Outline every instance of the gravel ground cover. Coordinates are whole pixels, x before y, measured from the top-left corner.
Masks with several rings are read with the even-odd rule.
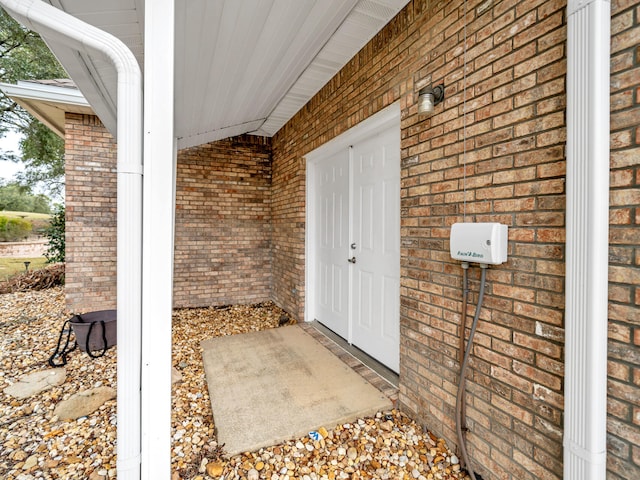
[[[206,338],[279,327],[287,315],[271,303],[257,305],[175,311],[173,322],[173,362],[182,379],[173,385],[172,438],[172,480],[204,480],[212,478],[236,479],[302,480],[378,478],[383,479],[468,479],[461,469],[457,457],[450,452],[443,441],[428,433],[399,411],[384,412],[327,430],[321,429],[317,438],[301,438],[255,452],[249,452],[229,458],[217,442],[201,358],[200,341]],[[109,349],[104,357],[92,360],[83,352],[75,351],[69,356],[64,383],[20,401],[2,391],[21,376],[48,368],[47,360],[55,348],[60,327],[69,315],[65,310],[64,295],[61,286],[50,289],[0,295],[0,478],[9,480],[50,479],[78,479],[103,480],[115,478],[116,401],[111,399],[93,413],[75,420],[62,421],[52,414],[56,404],[77,392],[107,385],[116,387],[116,348]]]

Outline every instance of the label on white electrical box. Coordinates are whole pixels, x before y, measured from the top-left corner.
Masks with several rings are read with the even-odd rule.
[[[460,251],[457,252],[457,257],[463,257],[471,259],[481,259],[486,258],[484,254],[471,251],[464,252]]]

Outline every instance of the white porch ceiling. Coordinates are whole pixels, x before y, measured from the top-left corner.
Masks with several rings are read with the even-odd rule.
[[[179,148],[184,148],[244,133],[272,136],[400,10],[409,0],[176,0],[176,35],[175,122]],[[144,0],[44,0],[57,7],[120,38],[134,53],[142,68],[144,59]],[[115,134],[117,121],[115,69],[99,55],[70,49],[45,36],[47,41],[83,94],[110,131]]]

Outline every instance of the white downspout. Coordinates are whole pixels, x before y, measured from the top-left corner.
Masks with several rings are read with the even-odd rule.
[[[600,480],[606,478],[606,429],[607,371],[609,179],[610,3],[606,0],[569,0],[567,11],[568,24],[567,59],[567,209],[565,331],[564,479],[569,480]]]
[[[140,438],[141,306],[142,198],[142,79],[139,66],[132,52],[117,38],[62,11],[39,0],[0,0],[5,9],[24,25],[48,38],[62,43],[74,49],[102,54],[112,62],[117,71],[117,107],[118,111],[117,134],[117,309],[118,313],[117,358],[117,472],[119,480],[140,479]]]

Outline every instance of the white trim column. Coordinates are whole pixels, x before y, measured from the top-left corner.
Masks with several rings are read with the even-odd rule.
[[[567,11],[568,25],[567,58],[567,209],[565,327],[565,377],[564,476],[565,480],[598,480],[606,478],[607,339],[608,311],[609,144],[610,92],[610,2],[606,0],[569,0]]]
[[[173,281],[173,261],[176,161],[177,154],[174,127],[174,66],[175,0],[154,0],[145,4],[144,131],[143,234],[142,348],[142,480],[169,480],[171,476],[171,351],[172,347],[171,326]]]

